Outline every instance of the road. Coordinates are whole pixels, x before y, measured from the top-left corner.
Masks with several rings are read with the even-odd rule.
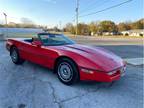
[[[76,84],[71,86],[67,86],[61,83],[57,78],[56,74],[54,74],[48,69],[30,62],[26,62],[22,65],[18,66],[12,63],[8,53],[5,49],[4,43],[0,41],[0,108],[142,108],[143,102],[143,69],[142,65],[138,66],[130,65],[127,66],[126,75],[116,82],[112,84],[108,83],[101,83],[89,81],[82,81]],[[112,45],[110,46],[103,46],[103,47],[112,51],[117,54],[123,58],[139,58],[143,57],[143,45]]]
[[[77,43],[91,45],[142,45],[144,42],[144,38],[136,37],[138,38],[134,37],[122,37],[122,38],[119,36],[114,36],[116,37],[112,36],[114,37],[108,36],[96,36],[98,37],[90,36],[70,36],[70,38],[77,42]]]

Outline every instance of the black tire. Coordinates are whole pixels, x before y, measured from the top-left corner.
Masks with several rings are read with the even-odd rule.
[[[61,82],[67,85],[71,85],[79,81],[79,72],[77,67],[75,63],[71,60],[67,58],[63,58],[59,60],[56,67],[56,70],[58,78]],[[65,70],[66,70],[67,70],[66,73],[70,73],[70,77],[67,78],[69,79],[64,78],[64,75],[61,74],[64,73]],[[63,72],[59,70],[62,70],[62,65],[64,67],[65,64],[65,68],[65,69],[64,69],[63,67]],[[66,69],[66,68],[70,68],[68,69]]]
[[[25,60],[21,59],[19,53],[18,49],[16,47],[12,47],[10,50],[10,55],[13,63],[18,65],[23,64]],[[15,56],[15,57],[14,58],[14,56]]]

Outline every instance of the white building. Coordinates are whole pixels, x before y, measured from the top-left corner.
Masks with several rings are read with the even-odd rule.
[[[144,29],[136,29],[138,30],[134,30],[122,31],[121,33],[125,36],[144,36]]]

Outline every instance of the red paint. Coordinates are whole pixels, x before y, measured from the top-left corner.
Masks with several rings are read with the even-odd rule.
[[[55,60],[59,57],[64,56],[71,58],[77,65],[79,67],[80,77],[81,80],[94,80],[104,82],[111,82],[115,80],[119,80],[120,78],[120,68],[125,66],[125,64],[122,59],[111,52],[99,47],[93,47],[76,44],[69,45],[53,46],[41,46],[41,44],[39,41],[30,43],[22,40],[14,39],[8,39],[6,45],[7,49],[10,50],[10,48],[12,45],[17,47],[19,51],[20,55],[20,57],[24,59],[41,65],[47,67],[51,69],[54,69]],[[93,70],[93,73],[90,73],[82,72],[81,69],[83,67],[87,69]],[[117,72],[113,75],[109,75],[106,73],[113,71],[113,70],[117,70]]]

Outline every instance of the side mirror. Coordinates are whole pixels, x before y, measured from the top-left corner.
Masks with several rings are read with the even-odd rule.
[[[42,44],[41,41],[33,41],[32,44],[33,45],[40,47],[41,47]]]

